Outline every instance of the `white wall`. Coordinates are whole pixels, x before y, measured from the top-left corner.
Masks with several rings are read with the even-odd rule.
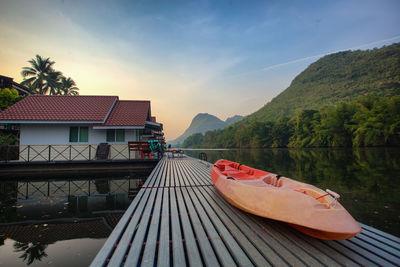
[[[58,124],[50,125],[22,124],[20,128],[20,145],[38,145],[61,144],[69,144],[69,125],[56,125]]]
[[[106,142],[106,130],[95,130],[89,125],[79,125],[83,127],[89,127],[89,139],[87,143],[75,143],[77,142],[69,143],[69,130],[70,126],[78,126],[78,125],[56,124],[51,125],[41,124],[22,124],[20,128],[20,145],[50,145],[69,144],[97,144]],[[124,144],[130,141],[138,141],[138,130],[131,129],[127,129],[125,132],[125,142],[115,142],[117,143]]]

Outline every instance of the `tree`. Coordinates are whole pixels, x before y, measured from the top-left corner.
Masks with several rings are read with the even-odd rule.
[[[36,92],[40,94],[46,94],[49,89],[51,90],[56,88],[61,74],[60,72],[55,72],[52,66],[56,63],[48,58],[44,58],[37,54],[36,57],[28,61],[31,65],[31,67],[24,67],[20,74],[25,78],[21,84],[28,86]]]
[[[3,110],[12,105],[24,97],[18,95],[20,94],[18,92],[16,89],[10,89],[6,88],[4,89],[0,89],[0,111]]]
[[[39,242],[20,242],[16,241],[14,244],[14,248],[15,252],[23,252],[23,254],[18,258],[22,258],[24,261],[27,260],[27,265],[29,265],[38,260],[41,261],[43,257],[47,257],[48,256],[45,251],[48,245],[47,244],[43,244]]]
[[[62,72],[54,70],[53,66],[55,62],[50,60],[50,58],[44,58],[37,54],[36,57],[28,61],[31,65],[31,67],[23,67],[21,74],[26,79],[22,81],[22,84],[28,86],[34,91],[39,94],[60,95],[77,95],[79,89],[74,81],[69,77],[67,78],[62,75]]]
[[[79,93],[78,91],[79,89],[76,85],[75,81],[69,77],[67,78],[63,76],[62,78],[61,76],[61,84],[60,88],[58,92],[59,94],[68,95],[78,95]]]

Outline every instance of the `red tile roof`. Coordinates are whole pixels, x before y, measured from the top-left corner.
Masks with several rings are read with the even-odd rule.
[[[0,113],[0,120],[19,121],[19,120],[26,121],[92,121],[103,122],[106,118],[115,101],[118,100],[118,96],[59,96],[37,95],[30,95]]]
[[[97,124],[94,126],[144,126],[150,114],[150,101],[118,101],[109,116],[105,123],[101,124]]]

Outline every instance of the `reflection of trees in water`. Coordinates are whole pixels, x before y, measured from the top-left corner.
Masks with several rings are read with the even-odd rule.
[[[46,249],[48,245],[47,244],[43,244],[39,242],[20,242],[16,241],[14,244],[14,251],[17,252],[24,252],[18,257],[24,260],[22,261],[27,261],[27,265],[29,265],[33,263],[33,262],[37,260],[41,261],[43,257],[47,257],[48,256],[45,252],[45,248]]]

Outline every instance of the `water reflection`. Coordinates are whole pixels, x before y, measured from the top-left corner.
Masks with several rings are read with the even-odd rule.
[[[18,257],[23,259],[23,261],[27,261],[27,265],[33,264],[32,263],[36,260],[37,260],[41,261],[43,257],[47,257],[48,256],[45,252],[46,247],[48,246],[39,242],[21,242],[15,241],[14,246],[15,252],[22,252],[21,256]]]
[[[0,265],[9,266],[44,265],[52,263],[58,266],[69,264],[60,260],[68,251],[58,251],[57,249],[68,245],[71,251],[76,251],[72,248],[81,246],[84,239],[89,246],[78,250],[85,251],[86,255],[69,255],[74,257],[74,266],[87,266],[95,255],[102,244],[116,225],[131,201],[137,194],[146,177],[141,178],[129,176],[125,177],[86,179],[76,179],[45,181],[31,180],[17,181],[0,181]]]
[[[400,150],[395,148],[339,149],[297,149],[239,150],[185,150],[186,154],[197,158],[200,152],[206,152],[209,162],[214,162],[221,158],[234,161],[260,169],[266,170],[317,186],[323,189],[329,188],[341,194],[341,202],[352,215],[359,221],[400,237],[400,194]]]

